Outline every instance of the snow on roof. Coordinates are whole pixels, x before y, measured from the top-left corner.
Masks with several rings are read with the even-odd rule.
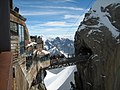
[[[45,84],[47,88],[47,90],[57,90],[64,84],[67,79],[72,73],[72,71],[73,73],[76,68],[76,66],[70,66],[68,67],[67,67],[59,73],[57,74],[52,74],[47,71],[47,75],[44,80]],[[50,76],[51,75],[53,76]]]
[[[51,53],[45,50],[40,51],[36,49],[36,50],[33,51],[34,56],[36,53],[36,51],[38,55],[46,55]]]
[[[43,50],[41,51],[45,54],[49,54],[51,53],[45,50]]]
[[[27,45],[27,47],[36,45],[38,43],[34,42],[31,42],[31,43]]]

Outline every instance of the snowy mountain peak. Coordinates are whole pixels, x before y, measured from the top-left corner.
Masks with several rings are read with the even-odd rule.
[[[57,37],[53,39],[47,39],[45,42],[45,47],[50,53],[55,55],[58,54],[64,54],[66,56],[68,54],[74,54],[74,42],[71,40],[67,38],[63,38]]]
[[[54,47],[50,49],[49,48],[49,52],[53,55],[61,54],[61,52],[57,49],[59,48]]]
[[[86,29],[88,28],[92,28],[89,32],[87,36],[96,32],[100,32],[100,33],[104,32],[104,30],[105,28],[109,30],[114,38],[118,38],[120,31],[120,13],[117,12],[120,12],[120,1],[118,0],[106,0],[108,1],[101,0],[97,0],[94,4],[92,8],[90,9],[88,13],[85,14],[85,17],[81,25],[79,26],[78,31],[80,31],[86,28]]]
[[[120,3],[120,0],[96,0],[96,1],[93,6],[92,8],[96,10],[98,10],[101,6],[104,7],[105,7],[111,4]]]

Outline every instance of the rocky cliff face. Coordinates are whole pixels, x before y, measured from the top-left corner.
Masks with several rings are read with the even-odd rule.
[[[77,79],[77,88],[80,90],[119,90],[120,86],[120,1],[118,0],[107,0],[105,1],[101,0],[97,0],[93,6],[89,11],[89,12],[85,14],[85,17],[83,21],[78,28],[78,29],[76,32],[74,44],[75,48],[75,52],[76,56],[80,55],[83,52],[87,52],[91,51],[92,53],[91,52],[92,55],[88,61],[83,64],[77,65],[78,71],[77,78],[79,78],[79,80]]]

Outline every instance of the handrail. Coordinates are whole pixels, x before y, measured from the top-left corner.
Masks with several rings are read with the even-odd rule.
[[[50,67],[58,65],[56,66],[58,66],[66,64],[71,65],[71,63],[77,64],[80,63],[84,63],[88,61],[90,57],[89,55],[83,55],[79,56],[70,58],[65,58],[56,60],[59,61],[55,63],[51,63],[50,66]],[[47,68],[49,68],[48,66]]]

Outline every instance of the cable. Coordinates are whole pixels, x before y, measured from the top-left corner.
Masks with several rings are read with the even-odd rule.
[[[75,21],[75,22],[70,28],[72,29],[74,26],[78,21],[82,14],[83,15],[86,11],[89,7],[90,7],[94,0],[91,0],[85,9],[85,11],[84,9],[82,13],[81,11],[81,13]],[[67,35],[69,32],[69,30],[68,30],[65,35]]]
[[[81,13],[77,18],[73,24],[73,25],[69,27],[69,28],[63,36],[63,37],[68,36],[69,36],[68,32],[69,34],[71,28],[72,31],[72,27],[73,29],[75,25],[78,21],[81,16],[82,15],[83,15],[92,4],[94,0],[91,0],[88,4],[87,6]],[[58,33],[54,33],[52,34],[56,36],[57,34]]]
[[[75,21],[72,26],[69,27],[69,28],[63,36],[63,37],[67,37],[65,36],[70,37],[72,36],[68,34],[71,32],[70,31],[75,27],[75,25],[78,21],[81,16],[82,15],[86,12],[89,7],[90,9],[90,7],[92,4],[94,0],[91,0],[86,7],[81,13]],[[57,34],[52,33],[55,35]]]
[[[74,26],[78,21],[81,16],[82,15],[83,15],[90,6],[92,4],[93,0],[91,0],[87,7],[86,7],[84,11],[83,9],[83,11],[76,20],[75,23],[69,28],[73,28]],[[69,30],[65,33],[68,34]]]

